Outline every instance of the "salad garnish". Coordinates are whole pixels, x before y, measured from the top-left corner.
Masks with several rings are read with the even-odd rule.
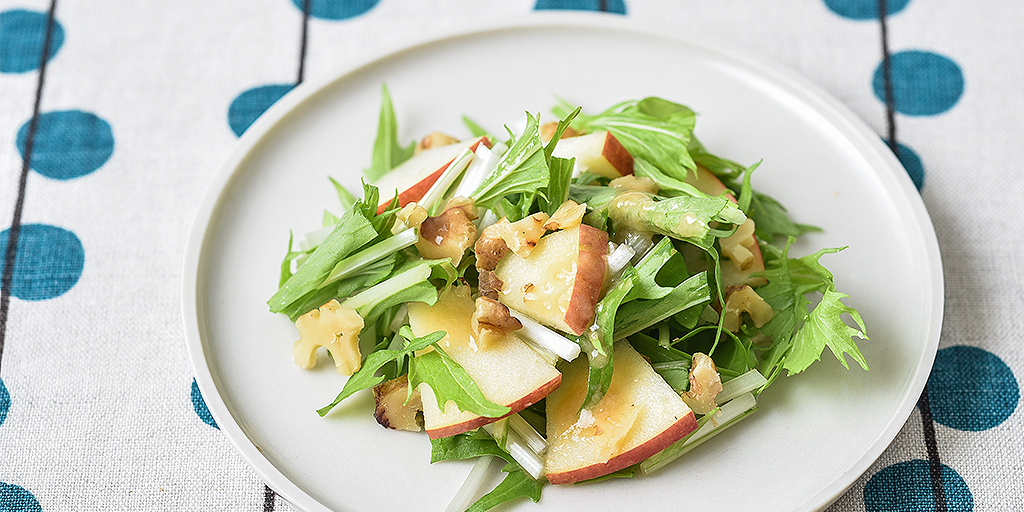
[[[418,143],[400,141],[396,110],[384,86],[376,139],[360,197],[332,179],[343,213],[324,212],[323,227],[308,234],[295,248],[291,237],[280,269],[279,290],[267,301],[271,312],[287,315],[299,331],[292,358],[303,369],[315,365],[317,349],[326,347],[344,381],[335,399],[317,411],[322,417],[355,393],[372,389],[377,404],[373,415],[385,429],[426,431],[431,443],[430,462],[477,458],[477,464],[447,510],[482,511],[517,498],[539,501],[544,486],[652,473],[757,410],[757,397],[783,374],[797,375],[819,359],[827,346],[846,369],[848,355],[865,370],[869,368],[854,339],[867,339],[864,322],[820,260],[843,249],[829,247],[801,257],[789,256],[795,240],[816,227],[792,221],[780,202],[753,189],[751,175],[763,162],[747,166],[709,152],[693,134],[697,115],[687,106],[656,97],[625,101],[593,115],[561,99],[552,110],[558,121],[542,123],[540,114],[526,113],[523,128],[496,135],[463,116],[470,137],[461,141],[447,134],[429,134]],[[495,457],[503,462],[504,480],[477,500],[487,467]]]

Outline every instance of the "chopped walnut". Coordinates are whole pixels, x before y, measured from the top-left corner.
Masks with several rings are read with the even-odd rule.
[[[444,210],[440,215],[424,219],[420,226],[419,239],[415,245],[424,258],[431,259],[451,258],[453,265],[457,265],[461,260],[466,249],[476,241],[477,228],[473,222],[477,217],[477,210],[470,198],[456,197],[449,200]]]
[[[427,210],[422,206],[414,202],[412,202],[400,209],[396,214],[396,221],[392,228],[392,233],[396,234],[409,228],[415,228],[420,227],[423,222],[428,216]]]
[[[757,243],[756,239],[753,235],[755,230],[755,224],[752,218],[747,218],[745,222],[737,228],[735,232],[728,237],[720,239],[722,254],[727,258],[731,260],[736,270],[746,270],[751,267],[755,258],[753,252],[754,247]]]
[[[681,397],[694,413],[703,415],[708,413],[717,407],[715,397],[723,390],[720,375],[712,358],[702,353],[693,353],[689,375],[690,387],[689,391],[682,393]]]
[[[508,253],[508,248],[504,241],[499,234],[500,228],[496,228],[497,224],[486,227],[482,235],[475,243],[474,250],[476,257],[476,265],[479,271],[486,270],[491,271],[495,269],[498,262]],[[503,218],[498,224],[504,223],[508,223],[507,219]]]
[[[378,423],[385,428],[409,431],[422,431],[422,404],[419,390],[414,388],[410,394],[407,374],[403,375],[373,387],[373,393],[376,404],[374,416]]]
[[[543,226],[545,230],[553,231],[562,229],[566,229],[581,224],[584,215],[587,207],[586,203],[582,204],[578,204],[572,200],[567,200],[559,207]]]
[[[358,337],[364,325],[363,320],[356,311],[344,307],[336,300],[332,300],[322,306],[299,317],[296,321],[296,326],[300,333],[300,339],[293,344],[293,359],[297,365],[305,369],[311,368],[315,365],[317,348],[322,346],[328,349],[335,362],[339,374],[351,375],[360,368],[361,360]]]
[[[546,143],[551,140],[557,128],[558,122],[548,122],[540,126],[539,130],[542,141]],[[576,130],[571,127],[566,127],[561,136],[560,139],[569,138],[583,135],[583,132]]]
[[[744,312],[748,313],[755,326],[760,328],[772,318],[775,313],[769,305],[748,285],[726,288],[726,299],[723,313],[724,317],[723,324],[724,328],[732,332],[738,332],[742,324],[742,316]]]
[[[417,144],[414,153],[417,154],[428,149],[454,144],[459,142],[459,140],[441,132],[432,132],[423,137]]]
[[[489,270],[478,268],[478,292],[481,297],[486,297],[491,299],[498,300],[501,291],[503,287],[503,281],[495,274],[493,270]]]
[[[548,220],[548,215],[543,212],[539,212],[515,222],[510,223],[505,219],[491,226],[509,249],[518,255],[524,258],[528,257],[545,231],[544,225]]]
[[[475,302],[475,310],[471,322],[471,326],[476,336],[478,348],[482,350],[503,339],[508,332],[522,328],[521,322],[513,316],[508,308],[495,299],[480,295]]]
[[[609,183],[609,187],[625,190],[630,190],[644,192],[650,194],[657,194],[660,189],[655,181],[649,177],[630,174],[612,179]]]

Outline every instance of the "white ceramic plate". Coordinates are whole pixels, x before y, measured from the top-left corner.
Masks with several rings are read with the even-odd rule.
[[[290,229],[299,234],[318,228],[323,209],[338,209],[329,174],[357,189],[362,168],[369,165],[382,83],[387,83],[396,104],[402,140],[411,140],[435,129],[468,136],[460,121],[464,113],[498,134],[503,124],[521,124],[525,111],[549,113],[557,96],[595,112],[622,100],[655,95],[688,104],[699,113],[696,133],[712,151],[745,163],[764,162],[753,178],[755,186],[785,202],[796,221],[820,225],[825,232],[805,237],[793,253],[806,254],[822,247],[849,246],[847,250],[823,259],[866,322],[871,339],[860,344],[872,370],[843,369],[831,355],[794,379],[783,378],[761,396],[759,412],[655,475],[578,486],[546,487],[540,504],[517,503],[515,510],[662,510],[694,498],[719,510],[784,510],[821,508],[837,498],[881,453],[905,423],[927,379],[938,342],[943,296],[939,253],[930,220],[907,174],[876,134],[838,102],[798,77],[738,54],[635,28],[617,19],[582,16],[534,16],[526,23],[508,24],[420,43],[349,67],[332,79],[302,85],[278,102],[246,132],[216,179],[213,192],[204,202],[189,243],[184,272],[184,311],[188,344],[200,388],[219,427],[258,474],[284,498],[306,510],[443,510],[472,467],[464,461],[428,465],[430,446],[425,435],[387,431],[374,423],[369,393],[352,398],[324,419],[314,411],[332,400],[344,382],[327,364],[308,372],[292,364],[290,350],[297,333],[286,318],[269,314],[265,302],[274,292]]]

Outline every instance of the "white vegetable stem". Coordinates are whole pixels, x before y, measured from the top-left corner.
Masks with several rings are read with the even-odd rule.
[[[540,324],[525,314],[510,309],[511,314],[521,322],[523,327],[516,331],[517,335],[525,341],[536,345],[568,361],[575,359],[580,353],[579,345],[553,330]]]
[[[683,440],[672,445],[663,451],[641,463],[641,470],[645,473],[650,473],[668,464],[721,432],[756,409],[756,400],[751,393],[745,393],[722,405],[717,413],[706,423],[695,432]]]
[[[608,261],[609,273],[612,275],[618,275],[631,260],[636,253],[634,249],[627,244],[623,243],[618,245],[608,256],[607,261]]]
[[[756,370],[753,369],[743,374],[727,381],[722,384],[722,389],[716,397],[716,402],[722,403],[726,403],[741,395],[751,392],[767,384],[767,379]]]
[[[519,434],[513,429],[509,429],[503,432],[495,432],[495,424],[491,423],[483,426],[484,430],[493,437],[497,434],[499,437],[504,436],[505,445],[504,447],[516,462],[533,478],[538,480],[544,477],[544,461],[538,454],[534,452]]]
[[[494,457],[488,456],[480,456],[477,460],[463,484],[459,489],[445,510],[445,512],[463,512],[469,508],[475,500],[485,480],[490,472],[491,463]]]
[[[487,176],[491,174],[500,159],[500,155],[483,144],[479,144],[475,152],[475,156],[465,172],[463,179],[458,186],[454,195],[457,196],[469,197],[479,186]]]
[[[399,251],[416,243],[418,236],[414,227],[405,230],[374,245],[361,250],[345,258],[337,264],[330,274],[317,288],[322,288],[338,280],[352,272],[360,269],[384,257]]]
[[[468,166],[474,157],[474,153],[466,148],[452,161],[441,175],[425,194],[420,202],[429,212],[433,212],[435,204],[442,198],[451,186]]]
[[[547,441],[538,433],[534,427],[517,413],[509,417],[509,425],[513,431],[520,435],[526,443],[530,450],[539,455],[544,454],[548,447]]]

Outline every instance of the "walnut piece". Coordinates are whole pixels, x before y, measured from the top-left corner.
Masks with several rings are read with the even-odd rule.
[[[572,200],[567,200],[555,211],[543,226],[545,230],[553,231],[562,229],[566,229],[581,224],[582,220],[587,208],[586,204],[578,204]]]
[[[735,232],[728,237],[720,239],[720,243],[723,256],[731,260],[736,270],[747,270],[753,263],[755,258],[753,252],[754,247],[757,242],[753,234],[755,230],[755,224],[752,218],[747,218],[745,222],[737,228]]]
[[[720,375],[712,358],[702,353],[698,352],[693,354],[689,376],[690,387],[689,391],[682,393],[680,398],[697,414],[706,414],[717,407],[715,400],[716,395],[723,390]]]
[[[459,142],[459,140],[441,132],[432,132],[423,137],[417,144],[413,154],[417,154],[428,149],[454,144]]]
[[[505,338],[508,332],[522,328],[522,324],[519,320],[512,316],[510,310],[496,299],[480,295],[475,302],[475,310],[471,320],[471,327],[476,335],[476,341],[478,349],[483,350]]]
[[[497,234],[511,251],[524,258],[528,257],[541,238],[545,231],[544,226],[550,217],[544,212],[538,212],[515,222],[509,222],[504,218],[489,228],[495,228]]]
[[[775,314],[774,310],[748,285],[726,288],[726,299],[723,313],[724,317],[723,324],[724,328],[732,332],[738,332],[742,324],[742,316],[744,312],[748,313],[755,326],[759,328],[769,321]]]
[[[422,430],[422,403],[419,389],[413,389],[410,395],[407,374],[372,387],[376,406],[374,416],[378,423],[385,428],[417,432]]]
[[[420,225],[419,238],[415,246],[422,256],[427,259],[451,258],[453,265],[458,265],[462,258],[466,249],[473,245],[477,238],[477,228],[473,222],[477,217],[477,210],[471,199],[460,197],[456,197],[449,200],[444,210],[440,215],[424,219]]]
[[[334,360],[338,373],[344,375],[351,375],[360,368],[361,360],[358,337],[364,325],[363,320],[355,310],[344,308],[336,299],[299,317],[295,322],[301,338],[293,344],[293,359],[297,365],[308,370],[315,365],[317,349],[322,346],[329,351]]]

